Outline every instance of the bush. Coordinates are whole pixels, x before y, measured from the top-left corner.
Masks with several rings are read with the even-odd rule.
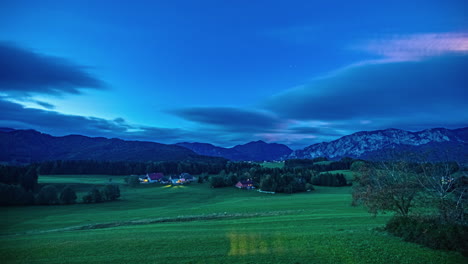
[[[93,203],[93,200],[91,195],[89,194],[87,194],[82,197],[83,203]]]
[[[93,187],[89,193],[87,194],[90,195],[92,202],[97,203],[102,202],[103,200],[103,196],[101,192],[98,188],[94,187]]]
[[[200,174],[197,181],[199,182],[197,183],[202,183],[206,181],[208,179],[208,175],[207,173],[204,173]]]
[[[439,220],[434,218],[414,217],[409,217],[395,216],[386,225],[385,230],[394,235],[401,237],[406,241],[417,243],[435,249],[441,249],[458,251],[462,253],[463,255],[468,256],[468,226],[457,224],[442,224]]]
[[[34,195],[30,192],[25,191],[21,186],[15,185],[4,184],[0,183],[0,205],[23,205],[30,204],[34,203]]]
[[[344,174],[338,173],[330,173],[326,172],[328,173],[322,173],[316,176],[312,179],[312,184],[322,186],[346,186],[347,184],[346,178],[345,178]]]
[[[37,204],[45,205],[49,205],[58,204],[59,202],[58,196],[58,192],[55,186],[51,185],[45,185],[40,191],[37,195],[35,200]]]
[[[210,183],[212,188],[226,187],[225,182],[224,177],[220,176],[214,176],[210,177]]]
[[[364,161],[361,161],[357,160],[359,161],[354,161],[351,165],[350,170],[354,172],[358,172],[366,165]]]
[[[102,192],[104,196],[105,200],[111,201],[115,200],[120,197],[120,190],[118,185],[112,184],[110,184],[105,186]]]
[[[273,192],[277,191],[277,183],[276,183],[274,178],[270,175],[267,175],[263,177],[260,182],[260,188],[262,191],[266,191]]]
[[[134,187],[138,186],[140,183],[139,177],[137,176],[128,176],[124,178],[124,180],[129,186]]]
[[[60,200],[62,204],[72,204],[76,203],[76,201],[77,197],[75,192],[70,186],[66,186],[62,191],[60,195]]]

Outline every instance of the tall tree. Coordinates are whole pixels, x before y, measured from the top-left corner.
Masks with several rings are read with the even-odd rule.
[[[76,201],[77,197],[75,191],[69,186],[67,186],[61,191],[60,196],[60,200],[62,204],[72,204],[76,203]]]

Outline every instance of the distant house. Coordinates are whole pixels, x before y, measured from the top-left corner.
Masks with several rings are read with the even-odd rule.
[[[171,182],[171,181],[170,177],[167,177],[165,176],[160,179],[160,183],[165,184],[170,184]]]
[[[179,179],[184,179],[185,181],[185,182],[189,183],[193,181],[194,181],[194,177],[188,173],[183,173],[179,175]]]
[[[253,189],[255,188],[253,184],[253,181],[249,180],[242,180],[244,181],[240,181],[234,186],[241,189]]]
[[[163,173],[150,173],[145,176],[147,177],[140,178],[140,181],[144,183],[153,183],[160,182],[164,175]]]
[[[183,178],[174,177],[172,178],[171,176],[171,184],[176,185],[180,185],[186,183],[185,179]]]
[[[146,175],[142,175],[138,177],[140,178],[139,179],[140,183],[149,183],[148,177]]]

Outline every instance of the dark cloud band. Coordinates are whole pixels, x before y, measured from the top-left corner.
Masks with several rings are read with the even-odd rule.
[[[238,108],[226,107],[195,107],[191,108],[186,108],[173,110],[168,112],[186,120],[196,122],[205,125],[209,125],[231,131],[246,132],[266,131],[276,129],[281,126],[282,123],[280,119],[270,113],[254,110],[246,110]]]
[[[88,68],[76,64],[63,58],[49,56],[34,52],[14,45],[10,43],[0,42],[0,91],[6,92],[11,96],[27,96],[33,93],[59,95],[68,93],[73,94],[79,94],[82,89],[103,89],[105,86],[103,82],[88,72]]]
[[[468,56],[447,56],[420,61],[373,64],[351,67],[332,76],[318,80],[309,85],[277,95],[267,100],[264,106],[269,110],[284,118],[302,120],[338,120],[380,118],[392,117],[397,121],[399,117],[417,113],[433,114],[446,113],[468,113],[468,105],[466,105],[468,76],[465,71],[468,67]],[[417,122],[422,120],[413,120]]]

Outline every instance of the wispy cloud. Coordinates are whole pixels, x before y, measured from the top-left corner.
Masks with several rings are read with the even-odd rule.
[[[51,110],[55,108],[55,106],[49,103],[41,101],[35,100],[37,101],[34,101],[36,104],[45,108]]]
[[[212,126],[223,130],[235,132],[242,131],[247,131],[251,132],[258,131],[265,131],[279,128],[285,124],[273,114],[266,111],[256,110],[250,110],[232,107],[188,107],[190,108],[185,108],[169,111],[169,113],[189,121],[195,122],[199,124]]]
[[[424,34],[396,35],[390,36],[384,36],[383,38],[367,41],[354,47],[356,49],[365,51],[377,55],[381,56],[387,61],[414,61],[430,57],[453,54],[468,54],[468,33],[426,33]]]

